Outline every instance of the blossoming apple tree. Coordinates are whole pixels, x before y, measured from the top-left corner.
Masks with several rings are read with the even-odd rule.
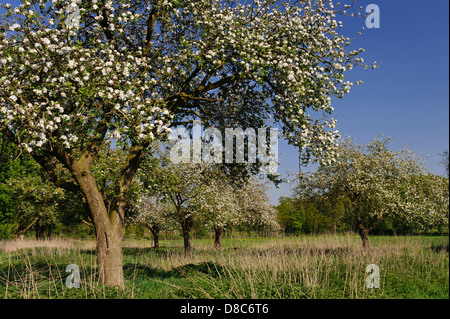
[[[98,267],[100,282],[110,286],[124,286],[121,250],[128,190],[150,142],[164,136],[172,126],[194,117],[207,121],[215,120],[221,107],[244,106],[236,117],[244,119],[247,113],[263,119],[273,118],[281,124],[285,137],[302,151],[304,160],[317,159],[328,162],[333,158],[333,152],[326,152],[334,145],[336,134],[330,96],[343,97],[353,85],[343,77],[346,71],[364,63],[360,55],[363,50],[350,50],[351,39],[343,35],[337,16],[352,8],[334,6],[332,0],[302,1],[255,0],[244,2],[237,0],[90,0],[23,0],[22,4],[14,9],[9,3],[0,5],[6,12],[0,16],[0,127],[25,152],[29,152],[66,189],[78,189],[83,195],[90,209],[96,230]],[[104,141],[112,141],[127,149],[117,180],[118,190],[112,211],[108,214],[91,167]],[[48,164],[50,159],[57,159],[71,173],[71,180],[61,180]],[[79,18],[72,15],[78,11]]]
[[[131,223],[137,225],[143,225],[152,232],[154,242],[154,248],[159,248],[159,238],[161,230],[170,230],[176,228],[170,217],[173,210],[171,206],[166,202],[165,202],[163,197],[155,195],[150,195],[145,191],[137,201],[135,209],[136,211],[134,215],[131,219]]]
[[[208,169],[208,177],[205,183],[198,188],[198,195],[193,202],[199,219],[203,221],[205,225],[212,228],[215,236],[214,245],[215,249],[220,250],[222,247],[222,238],[225,227],[238,224],[240,220],[240,209],[236,194],[236,190],[230,178],[223,172],[217,168]]]
[[[192,250],[190,235],[195,219],[199,213],[199,197],[206,184],[209,180],[208,174],[209,166],[203,163],[193,164],[195,163],[187,163],[175,164],[168,162],[146,173],[144,179],[149,189],[155,196],[163,198],[168,204],[170,211],[166,216],[178,225],[182,233],[184,244],[185,255],[190,257]],[[163,158],[162,163],[168,160]]]
[[[333,199],[344,197],[350,199],[351,207],[347,213],[347,217],[355,221],[358,227],[364,250],[369,250],[369,234],[381,219],[388,217],[423,227],[438,226],[448,227],[448,216],[449,212],[448,199],[448,179],[427,173],[423,166],[422,160],[410,150],[406,149],[395,151],[389,148],[392,138],[377,138],[363,146],[355,143],[352,139],[348,138],[340,144],[337,161],[331,165],[320,166],[316,172],[299,174],[296,191],[299,196],[323,196]]]
[[[239,219],[237,224],[243,226],[257,229],[259,231],[267,230],[265,231],[275,232],[281,230],[281,228],[277,220],[277,211],[270,203],[267,193],[267,185],[253,177],[246,183],[245,183],[243,187],[236,190],[236,196],[239,208]]]

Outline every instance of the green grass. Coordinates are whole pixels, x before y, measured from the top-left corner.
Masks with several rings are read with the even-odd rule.
[[[162,240],[160,249],[149,248],[149,241],[129,241],[124,244],[124,274],[126,286],[124,291],[102,287],[97,281],[96,257],[91,243],[75,243],[71,245],[23,248],[8,252],[0,252],[0,298],[133,298],[138,299],[207,298],[310,299],[314,298],[341,299],[353,298],[358,299],[376,298],[397,299],[449,299],[449,266],[448,237],[371,237],[371,252],[367,254],[362,253],[360,238],[351,235],[304,236],[296,238],[276,238],[224,239],[223,251],[214,251],[212,240],[193,240],[193,257],[184,257],[182,242],[177,240]],[[80,269],[82,284],[80,289],[68,289],[65,285],[66,274],[65,269],[68,264],[77,264]],[[367,264],[377,264],[380,269],[380,288],[369,289],[365,287],[366,269]]]

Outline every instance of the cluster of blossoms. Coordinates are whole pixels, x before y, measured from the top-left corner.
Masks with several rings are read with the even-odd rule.
[[[239,224],[240,216],[240,209],[236,195],[235,189],[231,185],[229,180],[222,172],[215,171],[205,184],[201,185],[197,190],[197,195],[194,200],[193,204],[196,208],[197,213],[206,226],[213,228],[223,228],[230,225],[235,225]]]
[[[118,141],[131,139],[135,142],[154,139],[170,132],[169,125],[172,117],[158,93],[151,92],[151,86],[149,58],[144,55],[141,48],[131,54],[123,47],[118,46],[114,41],[108,42],[103,39],[104,35],[99,29],[100,25],[93,25],[89,34],[90,38],[82,46],[79,39],[80,35],[73,29],[55,25],[55,19],[49,19],[46,26],[41,26],[30,2],[26,3],[13,10],[10,5],[5,5],[8,11],[5,16],[18,21],[9,26],[0,36],[2,43],[0,49],[0,122],[13,131],[23,147],[30,152],[35,148],[59,144],[66,148],[74,147],[87,140],[99,137],[99,128],[106,123],[108,128],[106,137]],[[48,14],[59,15],[59,21],[64,21],[64,10],[57,7],[65,1],[53,1],[53,6]],[[41,0],[40,9],[45,10],[45,3]]]

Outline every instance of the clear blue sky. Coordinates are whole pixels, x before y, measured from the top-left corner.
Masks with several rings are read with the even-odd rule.
[[[363,33],[353,44],[355,49],[362,47],[366,50],[363,56],[367,64],[373,61],[382,62],[381,68],[374,70],[353,69],[348,75],[350,81],[364,80],[364,85],[354,87],[349,95],[342,100],[334,100],[335,114],[338,119],[338,129],[342,134],[354,137],[361,145],[380,135],[390,136],[395,139],[394,147],[399,148],[407,146],[419,154],[427,157],[427,167],[432,173],[444,175],[445,170],[439,163],[442,158],[438,155],[449,146],[449,0],[357,0],[357,5],[365,7],[369,4],[377,4],[381,12],[381,27],[377,29],[366,29]],[[298,152],[284,141],[279,140],[280,163],[278,172],[285,176],[287,170],[298,172]],[[355,35],[365,24],[365,18],[344,19],[344,35]],[[280,196],[290,196],[290,186],[285,184],[279,189],[270,189],[269,193],[272,204],[276,205]],[[21,1],[12,0],[8,2],[16,7]]]
[[[395,139],[393,147],[398,149],[407,146],[426,158],[426,167],[433,173],[441,175],[445,174],[439,153],[449,148],[449,0],[422,1],[418,0],[360,0],[356,3],[364,7],[371,3],[379,5],[381,21],[379,29],[364,29],[362,36],[353,42],[356,49],[361,47],[366,50],[363,57],[368,64],[374,61],[383,62],[381,68],[374,70],[353,69],[348,75],[351,81],[364,80],[363,85],[353,87],[351,92],[342,100],[334,100],[335,114],[338,119],[337,129],[343,134],[356,138],[358,143],[363,144],[380,135],[390,136]],[[298,151],[279,140],[280,164],[278,172],[285,176],[285,170],[298,171]],[[342,19],[344,23],[344,35],[352,35],[365,25],[365,19],[353,19],[349,21]],[[272,204],[276,205],[280,196],[290,196],[290,185],[284,185],[279,189],[270,189],[269,193]]]

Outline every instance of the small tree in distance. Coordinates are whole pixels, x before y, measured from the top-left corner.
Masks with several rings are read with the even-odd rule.
[[[426,173],[421,161],[415,154],[407,149],[397,151],[389,150],[390,138],[375,139],[366,145],[362,146],[354,143],[352,139],[348,138],[340,145],[338,160],[331,165],[320,166],[316,172],[299,174],[297,192],[301,196],[310,192],[317,192],[322,195],[334,197],[346,197],[350,200],[351,208],[347,212],[347,218],[353,219],[357,225],[365,252],[369,249],[369,234],[381,219],[388,217],[405,220],[409,223],[425,227],[444,225],[448,227],[448,179],[438,176]]]
[[[199,215],[199,219],[203,221],[206,225],[214,230],[214,247],[218,250],[222,249],[222,238],[224,230],[227,226],[231,226],[237,224],[239,217],[239,204],[237,200],[236,192],[230,180],[223,172],[216,168],[208,171],[209,177],[205,184],[201,185],[198,191],[198,195],[195,199],[194,206]]]
[[[191,240],[191,232],[194,225],[194,220],[199,213],[199,199],[203,188],[209,181],[208,171],[209,166],[202,163],[196,164],[174,164],[167,158],[163,156],[160,162],[150,170],[146,171],[143,178],[145,185],[154,196],[162,198],[170,208],[167,217],[173,220],[174,223],[177,223],[182,233],[184,244],[185,255],[190,256],[192,251]]]
[[[243,187],[236,190],[236,195],[239,207],[238,224],[249,228],[255,229],[259,232],[276,232],[282,230],[277,219],[277,210],[271,205],[266,192],[267,190],[267,185],[261,181],[260,181],[255,178],[251,178],[249,182],[245,183]]]
[[[136,211],[132,219],[131,223],[137,225],[144,225],[152,233],[154,241],[154,248],[159,248],[159,235],[162,230],[170,230],[175,228],[169,217],[171,208],[168,204],[164,202],[163,198],[156,196],[151,196],[145,193],[137,200],[135,209]]]

